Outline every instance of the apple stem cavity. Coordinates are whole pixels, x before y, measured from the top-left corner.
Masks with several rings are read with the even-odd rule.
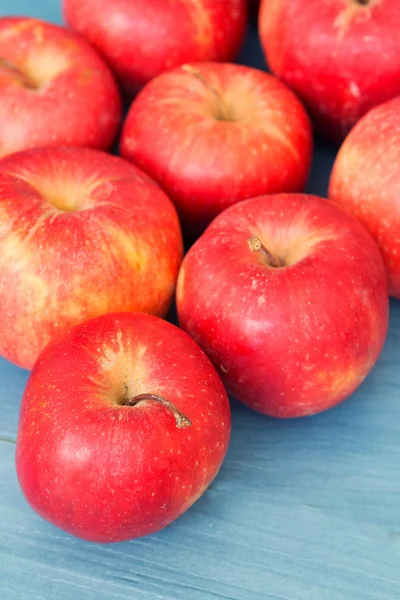
[[[32,89],[37,89],[37,87],[31,80],[14,65],[7,60],[0,56],[0,69],[6,70],[18,80],[25,88]]]
[[[211,91],[217,101],[218,112],[215,116],[216,119],[220,121],[231,121],[233,120],[228,113],[227,107],[223,99],[220,91],[206,79],[199,69],[188,64],[186,64],[181,67],[183,71],[192,75],[196,78],[210,91]]]
[[[193,425],[189,418],[176,407],[173,403],[158,395],[150,393],[144,393],[136,396],[126,401],[122,400],[120,404],[127,407],[136,405],[142,401],[154,401],[161,404],[167,408],[173,415],[175,419],[177,428],[185,428]]]
[[[247,241],[249,247],[252,252],[258,252],[262,255],[266,262],[269,267],[278,268],[283,266],[280,260],[267,250],[258,237],[252,235]]]

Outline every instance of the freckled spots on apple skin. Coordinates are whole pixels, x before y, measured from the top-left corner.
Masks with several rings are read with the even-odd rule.
[[[73,32],[49,23],[26,19],[30,27],[19,28],[15,26],[24,21],[19,18],[4,17],[0,21],[0,54],[12,64],[18,64],[23,73],[37,84],[38,91],[15,85],[12,76],[2,79],[0,104],[4,121],[9,126],[3,126],[0,132],[0,157],[25,148],[70,143],[78,145],[89,145],[108,150],[114,139],[121,119],[122,109],[118,90],[110,71],[84,40],[77,38]],[[84,70],[92,76],[85,89],[81,89],[79,81]],[[41,41],[39,45],[35,36],[35,23],[40,23]],[[65,45],[67,40],[73,41],[73,48]]]
[[[247,0],[229,0],[211,6],[207,0],[180,0],[166,5],[165,0],[137,0],[133,2],[125,0],[116,0],[112,3],[102,0],[64,0],[64,13],[66,22],[81,33],[105,56],[125,88],[130,93],[135,93],[147,82],[165,69],[193,61],[197,62],[201,60],[226,61],[234,60],[242,44],[245,34],[247,22]]]
[[[121,144],[121,155],[139,166],[162,185],[174,202],[187,228],[199,227],[199,232],[217,214],[230,205],[246,198],[281,191],[298,191],[303,188],[309,171],[312,141],[309,120],[302,106],[288,89],[265,73],[236,65],[202,63],[198,66],[204,79],[221,89],[222,101],[231,106],[237,122],[231,124],[216,119],[215,95],[190,73],[175,69],[154,79],[133,102],[123,129]],[[167,144],[174,135],[182,143]],[[265,169],[267,161],[269,165],[268,174]],[[288,117],[292,127],[287,127]],[[244,153],[247,159],[243,164]]]
[[[56,347],[49,347],[38,361],[24,397],[21,418],[26,420],[25,436],[19,435],[17,447],[17,465],[20,482],[29,501],[40,513],[58,526],[92,541],[112,541],[145,535],[164,527],[190,506],[204,491],[217,473],[227,448],[230,430],[229,402],[218,378],[210,363],[187,336],[168,323],[143,315],[125,314],[118,318],[106,317],[108,327],[102,327],[100,318],[74,330]],[[148,368],[149,386],[158,385],[164,395],[173,394],[180,379],[170,380],[169,364],[178,371],[184,367],[190,381],[183,384],[181,406],[195,422],[201,425],[201,430],[178,430],[162,407],[149,404],[145,411],[131,408],[126,412],[135,421],[130,428],[128,420],[120,425],[112,416],[101,382],[102,364],[98,363],[99,374],[90,378],[92,388],[83,390],[83,396],[79,396],[79,381],[85,379],[84,372],[93,369],[92,357],[97,355],[99,331],[103,341],[120,339],[121,348],[149,358]],[[110,471],[119,475],[112,481],[104,480],[103,459],[98,463],[100,469],[98,479],[91,481],[91,511],[86,508],[85,491],[97,465],[96,452],[104,453],[104,443],[99,447],[95,439],[100,425],[91,421],[95,414],[101,419],[103,438],[114,440],[108,460],[119,466]],[[79,478],[81,505],[74,503],[74,515],[62,508],[71,505],[68,496],[78,484],[68,479],[67,457],[75,456],[73,449],[87,447],[90,468],[82,462]],[[46,453],[44,445],[51,443],[53,463],[43,474],[43,487],[30,495],[28,488],[32,464],[42,470],[41,456]],[[157,340],[156,329],[160,327],[168,342],[167,351],[155,344],[149,354],[142,352],[142,321],[150,321],[155,330],[146,332],[145,340]],[[41,390],[50,372],[54,389],[48,415],[39,411],[35,399],[36,390]],[[71,428],[63,429],[63,418],[69,419],[70,412],[76,412],[79,419],[73,435],[79,436],[80,442],[68,438],[71,434]],[[126,456],[127,448],[132,459],[139,459],[145,445],[148,441],[149,462],[121,461],[118,455]],[[53,430],[56,437],[49,441],[47,434],[40,438],[40,430],[47,431],[46,422],[58,424]],[[185,393],[199,377],[205,383],[194,395]],[[40,426],[35,433],[35,449],[28,440],[36,421],[35,414],[39,417]],[[150,427],[142,440],[136,437],[141,430],[139,423],[147,421]],[[150,463],[155,475],[143,482],[142,464],[147,474]],[[49,363],[57,364],[57,356],[61,359],[62,369],[49,369]],[[176,483],[159,483],[159,473]],[[126,469],[126,482],[119,480],[122,469]],[[196,466],[188,475],[187,462]],[[202,407],[208,406],[206,422]],[[25,470],[22,463],[26,459],[30,469]],[[56,477],[59,481],[56,490],[52,486]],[[135,323],[128,329],[124,321]],[[174,346],[174,330],[179,339]],[[50,502],[47,490],[53,490]],[[34,477],[34,486],[41,479]],[[165,436],[165,427],[171,427]],[[70,349],[64,353],[63,345]],[[29,457],[29,449],[35,453]],[[110,505],[114,507],[110,517]],[[212,397],[212,406],[207,400]],[[132,476],[136,469],[137,477]]]
[[[232,395],[260,412],[281,417],[303,416],[327,409],[351,394],[371,369],[383,345],[387,331],[388,311],[387,290],[382,261],[375,245],[362,227],[353,219],[322,200],[292,195],[285,197],[269,196],[261,210],[261,200],[244,202],[231,208],[216,220],[184,260],[181,271],[184,283],[177,305],[180,322],[212,359]],[[300,259],[280,274],[280,270],[269,270],[267,279],[265,266],[253,261],[253,255],[249,256],[246,241],[253,232],[248,228],[265,209],[266,219],[282,219],[286,210],[292,216],[288,218],[290,235],[282,245],[293,243],[294,222],[300,221],[304,237],[310,239]],[[221,241],[215,245],[219,231],[223,231],[229,258]],[[340,298],[331,303],[333,290],[341,287]],[[272,224],[270,231],[278,232],[282,243],[284,233]],[[209,270],[203,274],[203,264],[213,265],[211,279]],[[255,270],[263,273],[263,277],[255,279]],[[226,374],[221,366],[228,364],[230,369]],[[258,280],[258,288],[253,290],[251,283]],[[247,271],[248,284],[244,283],[243,273]],[[278,287],[287,279],[287,289]],[[219,284],[223,280],[231,282],[225,287]],[[341,232],[334,236],[330,235],[332,229]],[[277,297],[286,299],[285,303],[275,301]],[[260,297],[265,297],[265,304],[257,302]],[[342,275],[339,284],[335,270]],[[231,247],[238,248],[232,257]],[[227,312],[229,304],[236,309]],[[280,203],[284,210],[276,210]],[[202,259],[197,262],[197,252]]]
[[[360,219],[377,241],[382,251],[388,274],[390,295],[400,298],[400,278],[399,239],[397,234],[400,221],[400,213],[398,205],[398,199],[400,191],[397,174],[400,157],[399,143],[400,121],[398,114],[400,101],[395,99],[376,108],[363,118],[349,135],[339,153],[332,172],[329,190],[329,198]]]
[[[174,208],[164,194],[136,170],[117,158],[84,149],[50,149],[30,151],[4,159],[0,171],[0,236],[3,250],[0,259],[0,295],[4,316],[9,315],[7,327],[1,327],[0,352],[14,362],[29,368],[42,348],[54,335],[91,316],[115,310],[136,310],[164,315],[171,301],[182,253],[182,242],[179,224]],[[64,213],[53,205],[49,192],[65,203],[77,207],[77,212]],[[103,202],[101,175],[106,168],[113,183],[107,194],[107,204]],[[110,294],[116,281],[124,281],[124,294]],[[1,298],[1,289],[5,289],[15,289],[16,297]],[[80,203],[90,202],[90,211],[80,211]],[[159,230],[165,227],[166,234],[160,239]],[[132,189],[136,190],[135,204],[132,203]],[[101,184],[93,188],[93,178]],[[48,270],[44,266],[52,256]],[[18,254],[18,261],[8,259]],[[155,250],[153,240],[158,240]],[[137,288],[143,292],[137,296]],[[105,248],[102,255],[102,241]]]
[[[399,6],[389,0],[371,3],[367,6],[360,6],[355,3],[345,3],[341,0],[321,3],[317,0],[312,0],[305,5],[300,0],[288,1],[264,0],[259,21],[260,36],[271,70],[289,84],[308,106],[320,133],[332,140],[340,143],[353,125],[372,107],[398,95],[400,91],[400,71],[398,67],[397,57],[400,51],[400,43],[397,33],[397,26],[400,16]],[[385,34],[377,39],[377,30]]]

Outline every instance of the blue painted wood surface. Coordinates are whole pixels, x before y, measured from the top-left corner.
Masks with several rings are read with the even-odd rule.
[[[0,600],[105,600],[116,599],[215,600],[400,600],[400,303],[392,302],[389,338],[377,366],[362,387],[346,402],[328,413],[307,419],[282,422],[266,419],[233,402],[233,434],[229,453],[220,474],[208,491],[181,519],[159,534],[132,542],[107,546],[88,544],[65,534],[39,518],[28,507],[18,487],[14,467],[14,450],[19,407],[27,373],[0,359]],[[0,0],[0,13],[31,15],[61,22],[58,0]],[[334,154],[329,148],[318,147],[308,191],[324,194]],[[241,62],[264,67],[254,30],[249,36]]]

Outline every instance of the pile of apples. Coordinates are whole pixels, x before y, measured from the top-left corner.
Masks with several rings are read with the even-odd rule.
[[[229,444],[231,421],[227,392],[259,413],[280,418],[302,417],[326,410],[347,398],[371,371],[384,345],[388,326],[388,294],[400,298],[400,96],[400,4],[389,0],[262,0],[258,19],[260,38],[272,74],[234,63],[246,33],[249,9],[245,0],[64,0],[65,27],[25,17],[0,18],[0,355],[31,372],[21,406],[16,461],[19,483],[29,503],[40,515],[70,533],[95,542],[121,541],[156,532],[176,519],[198,499],[218,473]],[[329,200],[303,194],[313,153],[313,123],[319,136],[341,146],[330,179]],[[166,320],[175,292],[180,329]]]

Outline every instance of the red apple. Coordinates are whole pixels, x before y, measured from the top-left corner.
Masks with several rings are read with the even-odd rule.
[[[23,397],[17,442],[16,461],[19,483],[30,505],[43,517],[67,532],[93,542],[115,542],[143,536],[160,530],[176,519],[198,499],[218,473],[228,447],[231,421],[228,398],[216,371],[199,347],[183,332],[173,325],[155,317],[141,314],[119,313],[99,317],[74,328],[60,340],[49,345],[40,356],[32,372]]]
[[[247,0],[67,0],[63,0],[65,21],[84,35],[104,56],[128,92],[135,93],[146,83],[163,71],[190,61],[229,61],[235,59],[242,45],[247,27]]]
[[[330,179],[329,196],[331,200],[354,215],[366,226],[377,242],[383,255],[389,282],[389,293],[400,300],[400,181],[399,177],[400,161],[400,98],[396,98],[375,108],[365,115],[349,134],[338,153]]]
[[[39,353],[50,339],[63,333],[72,326],[89,318],[113,311],[139,311],[164,316],[169,308],[182,255],[182,242],[178,218],[171,202],[155,183],[139,170],[121,159],[95,150],[76,147],[33,149],[14,154],[0,161],[0,354],[20,366],[31,368]]]
[[[159,76],[147,85],[132,104],[123,129],[121,144],[121,154],[139,166],[161,184],[176,205],[186,231],[193,235],[202,231],[217,214],[234,203],[260,194],[287,191],[299,191],[304,187],[309,171],[312,149],[312,136],[309,120],[301,104],[287,87],[269,74],[249,67],[222,63],[186,65]]]
[[[383,262],[377,246],[371,236],[355,218],[322,198],[296,194],[280,194],[251,199],[229,208],[214,221],[185,257],[178,280],[177,303],[180,324],[203,348],[219,371],[228,390],[236,398],[259,412],[276,417],[299,417],[324,411],[342,401],[356,389],[371,370],[383,346],[388,326],[388,306],[387,283]]]
[[[400,94],[400,3],[392,0],[303,0],[262,0],[259,19],[260,38],[271,70],[291,86],[308,107],[322,136],[339,143],[351,128],[371,107]]]
[[[46,22],[24,17],[12,18],[2,17],[0,21],[0,156],[28,148],[43,146],[76,145],[108,149],[114,140],[121,118],[121,102],[116,84],[108,68],[87,42],[68,30]]]

